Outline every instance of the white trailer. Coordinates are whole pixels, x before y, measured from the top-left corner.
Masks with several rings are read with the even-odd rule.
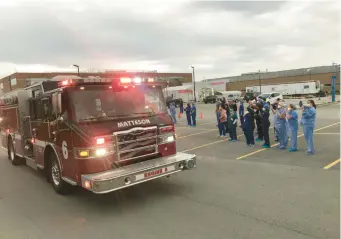
[[[190,102],[194,100],[193,90],[193,86],[188,85],[186,86],[182,86],[168,87],[163,90],[164,92],[164,96],[167,97],[171,97],[174,99],[182,99],[184,103],[185,102]]]
[[[261,85],[261,91],[259,85],[255,86],[247,86],[246,88],[246,92],[278,92],[282,94],[283,96],[288,95],[303,95],[316,94],[320,92],[321,88],[321,86],[320,81],[309,81],[305,82],[285,83],[266,85]]]

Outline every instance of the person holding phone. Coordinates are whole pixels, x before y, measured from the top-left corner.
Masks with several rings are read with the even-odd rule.
[[[297,145],[298,123],[298,115],[296,111],[296,107],[292,104],[289,104],[287,110],[286,119],[287,117],[288,122],[288,126],[290,133],[291,146],[288,151],[290,152],[294,152],[298,151]]]
[[[277,146],[281,149],[286,149],[286,148],[288,144],[287,130],[286,119],[286,111],[284,107],[283,106],[283,102],[279,102],[277,108],[277,110],[274,110],[272,106],[271,109],[274,115],[274,126],[276,130],[276,134],[279,139],[279,146]]]
[[[315,154],[314,141],[314,132],[316,116],[316,106],[314,101],[313,100],[309,100],[306,104],[302,106],[302,117],[301,124],[303,127],[304,135],[307,145],[306,155],[311,155]]]

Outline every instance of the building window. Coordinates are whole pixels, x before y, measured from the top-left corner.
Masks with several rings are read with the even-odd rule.
[[[3,90],[4,86],[3,87],[3,83],[0,83],[0,90]]]
[[[14,79],[11,79],[11,86],[13,86],[17,84],[17,82],[16,78],[12,78]]]
[[[309,85],[304,85],[304,89],[309,89]]]

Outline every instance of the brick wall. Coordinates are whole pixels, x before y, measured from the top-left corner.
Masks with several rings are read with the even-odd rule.
[[[297,82],[312,81],[319,80],[321,84],[331,84],[331,77],[336,74],[334,73],[323,73],[319,74],[315,74],[298,76],[280,77],[275,78],[261,79],[261,83],[262,85],[273,84],[288,83]],[[259,81],[257,80],[248,80],[246,81],[238,81],[226,83],[226,90],[231,91],[237,90],[241,90],[245,91],[246,86],[252,86],[259,85]],[[338,73],[337,77],[337,81],[336,82],[340,83],[340,76]],[[336,90],[340,91],[340,85],[336,85]]]

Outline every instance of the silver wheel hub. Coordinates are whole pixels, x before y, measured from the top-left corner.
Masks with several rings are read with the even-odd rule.
[[[14,153],[13,146],[10,146],[10,159],[13,161],[15,157]]]
[[[51,170],[53,183],[58,186],[60,183],[60,171],[58,166],[56,162],[54,161],[52,164]]]

